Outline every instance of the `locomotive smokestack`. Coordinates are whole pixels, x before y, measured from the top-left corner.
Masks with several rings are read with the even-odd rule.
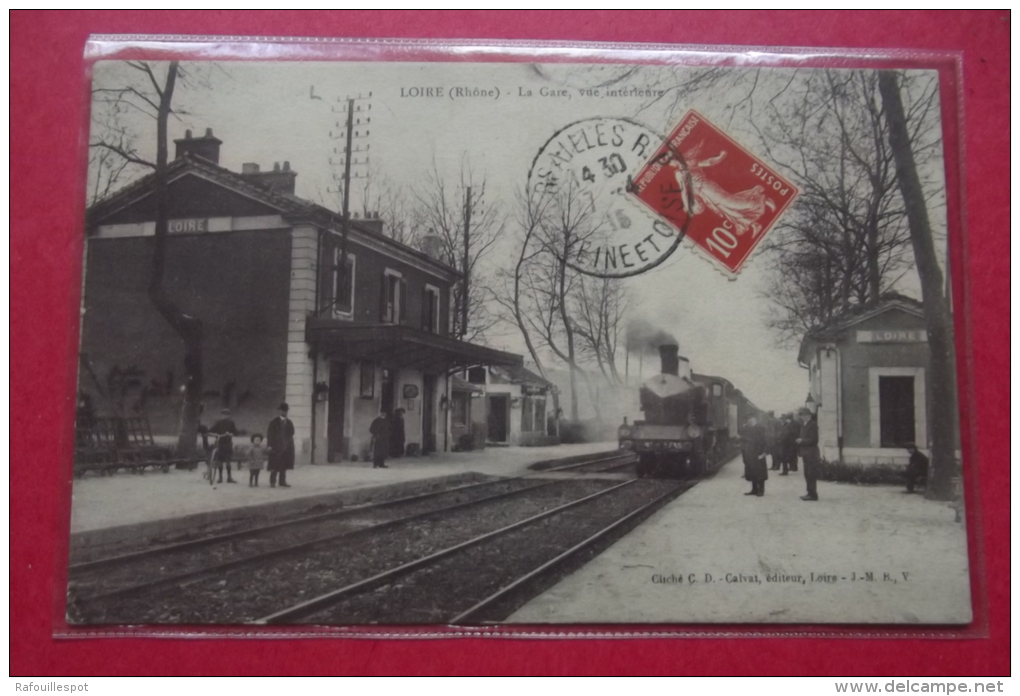
[[[661,372],[665,374],[679,375],[679,364],[678,345],[674,344],[664,344],[659,346],[660,357],[661,361]]]

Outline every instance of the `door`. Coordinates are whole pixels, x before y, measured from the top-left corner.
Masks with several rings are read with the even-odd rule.
[[[327,462],[342,462],[345,453],[344,430],[344,422],[346,402],[346,380],[347,364],[343,362],[330,362],[330,369],[328,401],[327,436]]]
[[[422,405],[422,453],[428,453],[436,451],[436,427],[434,413],[434,400],[436,389],[436,375],[426,374],[423,376]]]
[[[914,377],[906,376],[879,376],[880,444],[882,448],[899,448],[915,440]],[[919,443],[923,447],[925,443]]]
[[[381,411],[391,415],[394,409],[395,395],[395,381],[394,370],[387,368],[383,368],[381,376],[381,401],[380,405]]]
[[[506,396],[489,396],[488,431],[487,440],[494,442],[506,442],[508,435],[507,431],[508,421],[508,400]]]

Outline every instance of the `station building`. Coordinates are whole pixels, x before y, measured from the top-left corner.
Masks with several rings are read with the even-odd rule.
[[[558,443],[558,438],[554,400],[559,393],[553,383],[521,365],[507,365],[503,364],[469,371],[468,382],[483,386],[487,443],[497,445],[544,446]]]
[[[825,460],[868,465],[905,465],[910,457],[903,449],[907,443],[916,443],[919,449],[928,451],[931,389],[926,326],[921,302],[902,295],[891,294],[814,329],[806,335],[800,346],[799,363],[809,369],[809,401],[816,408],[821,454]]]
[[[380,219],[349,220],[346,274],[340,274],[343,216],[295,195],[296,174],[287,161],[263,172],[257,164],[245,164],[239,174],[218,166],[221,142],[209,131],[203,136],[176,140],[176,159],[167,167],[170,219],[165,283],[170,297],[186,312],[204,322],[204,424],[209,425],[228,407],[240,429],[264,433],[280,402],[287,401],[296,430],[297,463],[319,463],[366,457],[370,443],[369,424],[380,412],[403,408],[407,443],[424,452],[454,449],[451,373],[476,366],[520,367],[522,356],[458,340],[450,334],[450,289],[459,279],[458,271],[441,261],[383,235]],[[151,174],[91,207],[88,211],[79,387],[107,415],[146,415],[155,434],[172,437],[177,431],[182,395],[182,343],[147,298],[156,215]]]

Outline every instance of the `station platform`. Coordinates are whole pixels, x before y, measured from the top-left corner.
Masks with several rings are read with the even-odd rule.
[[[507,619],[516,623],[755,623],[964,624],[972,620],[965,524],[955,522],[955,511],[946,503],[930,501],[896,486],[872,486],[818,482],[819,502],[802,502],[805,486],[801,471],[784,477],[771,470],[764,497],[744,496],[750,486],[743,478],[743,466],[738,457],[725,465],[717,475],[694,486],[576,572],[532,600]]]
[[[258,488],[248,487],[248,471],[234,471],[235,484],[209,484],[203,477],[205,465],[191,471],[172,469],[166,474],[156,471],[137,474],[122,471],[110,476],[87,475],[73,480],[71,525],[72,543],[75,535],[109,529],[176,519],[196,518],[204,513],[214,514],[226,510],[255,508],[287,501],[361,491],[370,491],[383,487],[403,486],[413,493],[413,483],[446,478],[469,480],[471,475],[510,476],[522,474],[531,464],[541,461],[615,450],[615,442],[540,447],[500,447],[471,452],[449,452],[387,460],[387,469],[373,469],[370,462],[345,462],[341,464],[304,465],[287,473],[289,488],[269,487],[269,471],[262,470]]]

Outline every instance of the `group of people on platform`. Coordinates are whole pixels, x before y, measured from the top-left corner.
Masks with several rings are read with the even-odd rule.
[[[818,501],[817,482],[821,460],[816,415],[807,408],[800,408],[795,419],[794,413],[786,413],[779,418],[769,417],[766,423],[759,423],[756,417],[749,418],[741,434],[744,477],[751,483],[752,489],[744,495],[763,496],[769,471],[781,471],[781,477],[798,470],[798,457],[803,463],[806,494],[800,497],[804,501]],[[908,493],[912,493],[917,483],[926,477],[930,460],[912,442],[904,447],[911,455],[905,474]],[[767,457],[771,457],[771,467],[767,461]]]
[[[817,479],[820,462],[817,421],[809,409],[802,407],[795,418],[793,413],[786,413],[780,418],[770,418],[768,423],[759,423],[756,417],[749,418],[741,434],[742,444],[742,454],[745,470],[744,478],[751,482],[753,488],[745,495],[763,496],[769,471],[780,471],[783,476],[798,471],[798,458],[803,461],[807,493],[800,498],[805,501],[817,501]],[[771,457],[771,468],[767,460]]]
[[[260,432],[250,435],[251,444],[245,457],[236,461],[238,471],[249,470],[249,487],[258,487],[261,470],[268,467],[270,487],[291,487],[287,482],[287,471],[293,469],[295,461],[294,423],[287,417],[289,406],[284,402],[279,405],[279,415],[269,423],[265,438]],[[209,428],[199,428],[209,465],[208,478],[210,483],[224,483],[224,472],[228,483],[238,483],[233,476],[232,465],[235,461],[233,439],[239,432],[229,409],[223,409],[218,420]],[[370,427],[373,468],[387,468],[386,459],[392,457],[398,458],[404,455],[406,437],[403,407],[392,412],[382,411]]]
[[[294,468],[295,459],[294,428],[293,422],[288,418],[289,405],[285,401],[278,406],[278,415],[268,423],[266,438],[260,432],[250,435],[251,445],[243,462],[237,460],[238,472],[246,468],[249,473],[249,487],[258,487],[260,472],[268,466],[270,487],[291,487],[287,482],[287,471]],[[237,483],[232,474],[232,463],[234,459],[233,438],[238,435],[238,430],[233,420],[229,409],[223,409],[219,420],[209,429],[200,431],[209,463],[208,476],[210,484],[217,483],[223,483],[225,470],[228,483]]]

